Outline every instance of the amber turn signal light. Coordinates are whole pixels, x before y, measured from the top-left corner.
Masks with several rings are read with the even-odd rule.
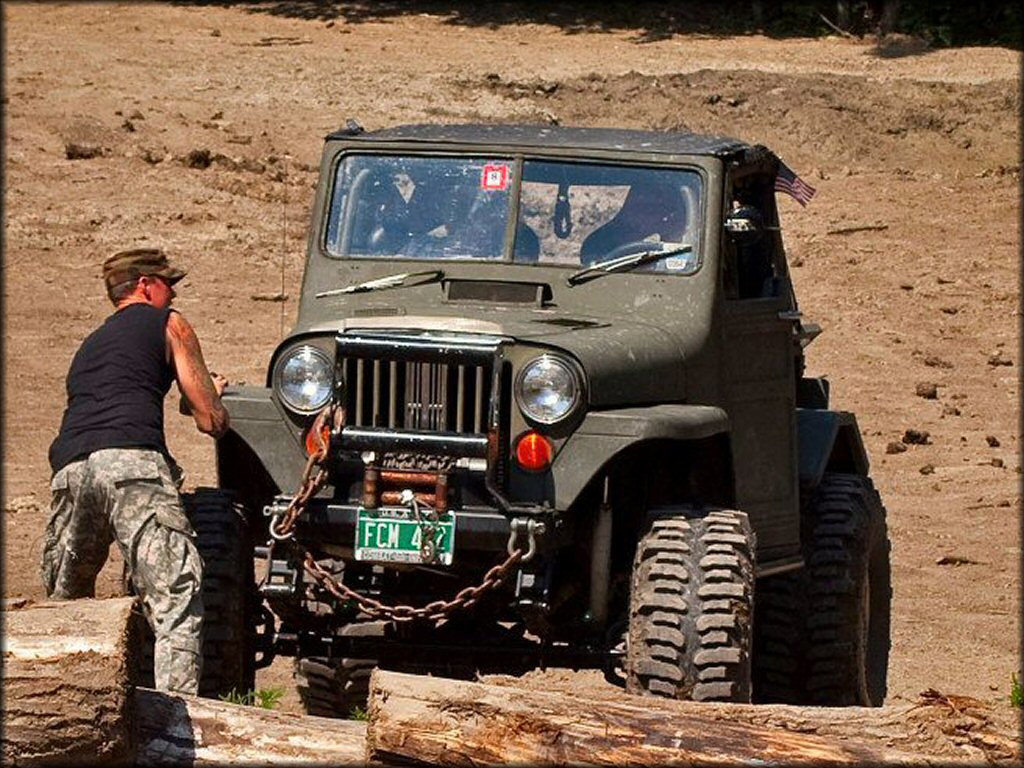
[[[316,428],[317,424],[316,421],[306,434],[305,439],[305,448],[308,456],[318,453],[320,445]],[[320,428],[319,437],[323,445],[328,445],[330,440],[330,426],[324,422]]]
[[[532,471],[538,471],[546,469],[550,465],[553,455],[553,449],[549,440],[541,434],[535,431],[528,431],[519,438],[515,448],[515,457],[517,462],[522,468]]]

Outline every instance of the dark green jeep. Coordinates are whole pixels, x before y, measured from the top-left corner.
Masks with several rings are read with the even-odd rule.
[[[234,430],[217,444],[219,484],[247,514],[257,562],[252,594],[239,595],[253,656],[294,655],[301,696],[311,713],[342,715],[362,701],[374,665],[453,676],[551,666],[600,668],[631,692],[704,700],[880,705],[885,695],[889,641],[890,567],[885,512],[868,476],[868,462],[853,414],[829,409],[828,381],[804,376],[804,348],[819,330],[801,320],[788,274],[775,200],[781,162],[769,150],[735,140],[684,133],[531,126],[419,125],[369,132],[353,127],[327,136],[315,200],[297,325],[270,358],[266,387],[231,387],[225,397]],[[236,683],[251,686],[253,662]]]

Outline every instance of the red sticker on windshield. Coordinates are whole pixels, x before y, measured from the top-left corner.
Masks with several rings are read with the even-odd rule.
[[[508,179],[508,166],[504,165],[494,165],[490,164],[484,166],[482,172],[481,185],[484,190],[503,190],[507,187]]]

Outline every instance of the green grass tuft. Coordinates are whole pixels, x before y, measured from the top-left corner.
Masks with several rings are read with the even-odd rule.
[[[274,709],[284,694],[284,689],[276,688],[251,690],[243,694],[233,689],[228,693],[218,697],[224,702],[246,706],[252,706],[267,709]]]
[[[358,706],[354,706],[350,709],[348,719],[358,721],[368,721],[368,712],[362,707]]]
[[[1018,678],[1016,673],[1012,673],[1011,677],[1010,702],[1011,706],[1018,707],[1024,707],[1024,691]]]

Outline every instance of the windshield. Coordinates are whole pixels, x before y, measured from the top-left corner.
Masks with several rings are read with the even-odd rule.
[[[692,273],[699,266],[702,181],[697,171],[537,160],[518,162],[505,158],[375,155],[348,155],[338,164],[327,224],[326,249],[335,257],[386,259],[507,260],[525,264],[583,267],[647,250],[680,251],[638,266],[637,271]],[[512,197],[518,189],[518,204]]]

